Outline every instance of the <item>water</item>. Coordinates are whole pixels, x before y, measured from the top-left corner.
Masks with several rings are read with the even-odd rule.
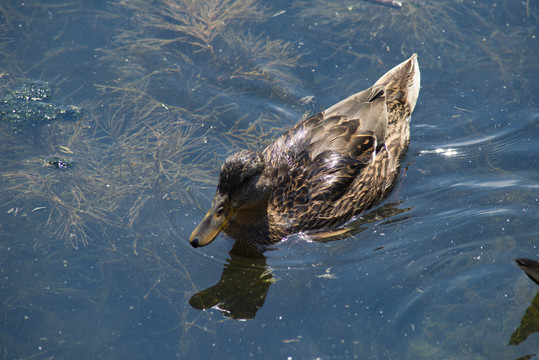
[[[427,359],[515,359],[538,352],[539,333],[518,337],[518,344],[508,345],[539,290],[514,263],[514,257],[539,258],[539,182],[538,31],[537,4],[530,2],[411,1],[401,10],[364,2],[349,3],[321,1],[297,2],[220,1],[213,32],[190,21],[195,14],[207,19],[200,7],[172,7],[173,2],[60,2],[47,5],[12,1],[1,5],[0,49],[2,94],[31,80],[47,81],[54,85],[53,101],[82,108],[86,115],[76,123],[59,121],[14,132],[1,122],[0,249],[0,353],[2,358],[132,358],[197,359],[220,358],[330,359],[334,358]],[[423,80],[420,97],[412,118],[411,142],[397,186],[374,213],[376,221],[364,222],[354,236],[325,243],[309,242],[295,235],[257,262],[230,257],[231,240],[221,236],[207,248],[192,249],[187,239],[211,202],[220,164],[228,154],[241,148],[260,149],[302,117],[325,108],[353,93],[370,86],[379,76],[417,51]],[[46,156],[72,157],[77,165],[68,169],[50,169],[41,164]],[[197,293],[215,308],[198,310]]]

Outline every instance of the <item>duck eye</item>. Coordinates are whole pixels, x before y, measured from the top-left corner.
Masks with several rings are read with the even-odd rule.
[[[218,216],[222,216],[224,211],[224,207],[222,206],[220,206],[216,211],[216,215]]]

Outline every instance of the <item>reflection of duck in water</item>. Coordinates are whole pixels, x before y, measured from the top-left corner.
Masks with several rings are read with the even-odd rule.
[[[227,260],[220,279],[218,283],[193,295],[189,301],[192,307],[201,310],[211,308],[217,309],[226,317],[245,320],[255,318],[257,312],[264,304],[271,284],[277,280],[273,276],[271,268],[266,265],[266,257],[262,255],[255,258],[246,258],[244,252],[239,255],[231,251]],[[370,212],[356,221],[351,231],[358,232],[364,229],[360,225],[389,218],[393,216],[407,212],[412,208],[398,208],[399,203],[387,203],[382,206]]]
[[[241,256],[230,254],[230,259],[228,259],[222,273],[221,278],[217,284],[209,288],[196,293],[190,298],[189,303],[195,308],[201,310],[211,308],[215,308],[221,311],[224,316],[241,320],[245,320],[255,318],[257,311],[264,305],[270,285],[275,281],[271,272],[267,267],[265,257],[261,257],[256,259],[247,259]]]
[[[411,58],[392,69],[378,80],[372,87],[353,95],[324,111],[299,123],[260,153],[244,150],[230,156],[222,167],[216,193],[211,208],[190,237],[191,244],[195,247],[207,245],[223,230],[237,241],[232,251],[240,253],[257,245],[265,245],[277,242],[286,236],[302,231],[333,229],[349,220],[352,216],[372,207],[388,194],[397,177],[401,159],[409,144],[409,121],[417,100],[420,86],[420,71],[415,53]]]

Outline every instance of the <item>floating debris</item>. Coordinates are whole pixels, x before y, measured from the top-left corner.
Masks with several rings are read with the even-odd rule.
[[[331,273],[331,268],[327,268],[325,272],[325,274],[320,275],[316,275],[316,277],[320,278],[333,279],[337,279],[337,276],[335,274]]]
[[[50,101],[51,95],[51,88],[47,82],[36,81],[30,82],[0,98],[0,120],[4,121],[9,123],[13,131],[20,131],[26,127],[53,121],[57,119],[71,120],[76,121],[82,117],[82,112],[80,108],[73,106],[65,106],[56,104]]]
[[[73,167],[74,163],[74,161],[68,158],[64,158],[58,157],[52,156],[54,157],[48,157],[44,159],[44,165],[48,167],[58,168],[59,169],[63,169]]]

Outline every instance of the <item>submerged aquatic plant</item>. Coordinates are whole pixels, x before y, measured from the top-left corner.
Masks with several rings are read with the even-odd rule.
[[[382,42],[377,45],[383,48],[394,46],[389,41],[402,46],[417,47],[418,43],[429,49],[445,45],[451,48],[458,46],[456,42],[461,35],[457,31],[455,18],[461,15],[466,9],[462,3],[445,0],[435,2],[423,1],[409,1],[400,9],[391,9],[364,2],[358,2],[352,5],[344,1],[313,0],[308,2],[299,2],[295,4],[302,18],[311,20],[316,25],[310,25],[313,30],[333,31],[339,39],[344,39],[345,43],[340,42],[342,48],[349,50],[350,45],[357,49],[359,45],[367,46],[375,42]],[[406,53],[417,49],[401,49]]]
[[[529,17],[528,22],[537,20],[537,14],[525,14],[528,10],[527,4],[521,5],[505,3],[475,2],[467,2],[446,0],[434,1],[407,1],[401,9],[392,9],[363,2],[351,3],[344,1],[315,0],[306,2],[296,2],[294,6],[309,28],[312,37],[316,38],[321,31],[327,39],[329,31],[340,41],[331,47],[335,51],[325,59],[347,56],[347,58],[368,59],[375,63],[382,64],[385,54],[419,52],[420,57],[426,59],[425,64],[438,64],[439,69],[456,62],[477,66],[496,66],[498,71],[504,75],[505,80],[514,79],[515,63],[522,67],[538,67],[525,61],[530,53],[514,51],[512,44],[533,39],[536,34],[523,32],[519,24],[521,17]],[[508,13],[514,13],[517,21],[513,24],[501,19]],[[508,6],[512,8],[502,9]]]
[[[203,130],[205,154],[217,145],[229,151],[236,147],[256,147],[274,134],[272,128],[282,126],[282,120],[276,116],[251,113],[246,103],[239,105],[244,99],[249,101],[249,93],[264,97],[275,97],[298,104],[296,90],[301,84],[295,72],[301,57],[293,48],[290,42],[261,35],[256,35],[250,30],[244,29],[244,22],[259,22],[267,18],[264,10],[256,1],[217,0],[195,1],[187,0],[175,1],[161,0],[150,6],[141,0],[127,0],[117,5],[121,10],[137,13],[133,20],[135,26],[129,29],[120,29],[112,47],[99,49],[104,64],[109,64],[114,77],[105,85],[97,85],[105,94],[124,94],[136,103],[150,94],[153,100],[146,102],[144,106],[166,109],[173,115]],[[128,123],[124,116],[119,116],[106,131],[126,130],[117,122]],[[140,119],[145,117],[143,108],[138,104],[129,108],[136,109],[133,116]],[[144,119],[156,134],[162,132],[161,125]]]
[[[204,141],[204,132],[197,132],[198,126],[189,124],[174,114],[182,110],[168,107],[162,104],[157,107],[147,104],[135,106],[131,112],[132,103],[128,93],[126,98],[115,104],[109,104],[114,115],[106,121],[98,123],[100,133],[104,133],[106,137],[110,137],[113,145],[100,162],[93,165],[96,169],[105,169],[115,184],[122,184],[126,197],[135,199],[122,218],[131,228],[139,218],[141,210],[148,201],[164,196],[171,196],[181,201],[190,202],[197,198],[198,192],[213,183],[208,168],[196,164],[206,161],[211,165],[211,159],[205,159],[210,154],[196,151]],[[125,120],[136,117],[136,122]]]
[[[189,44],[193,46],[195,51],[214,50],[214,40],[229,28],[233,22],[237,24],[246,21],[259,21],[265,17],[264,11],[256,1],[252,0],[182,0],[176,1],[164,0],[158,1],[149,7],[146,1],[139,0],[124,0],[121,5],[136,12],[140,22],[144,28],[144,34],[141,38],[143,43],[152,44],[152,47],[158,44],[162,46],[174,43]],[[150,35],[156,33],[154,37]]]
[[[102,201],[108,195],[102,192],[106,190],[95,191],[99,184],[92,176],[74,177],[64,172],[54,172],[39,166],[39,161],[26,163],[24,168],[17,171],[10,171],[0,174],[5,185],[0,192],[6,200],[2,203],[2,207],[15,207],[26,216],[32,215],[46,221],[40,225],[40,229],[49,236],[59,238],[76,247],[80,244],[87,244],[90,238],[88,232],[91,223],[99,226],[112,225],[118,225],[118,221],[109,215],[115,211],[114,203]],[[47,213],[46,217],[40,216],[41,213]],[[5,197],[8,193],[11,197]]]
[[[272,128],[282,124],[274,115],[235,116],[240,107],[230,100],[249,91],[258,91],[260,82],[276,95],[290,91],[286,84],[300,82],[292,75],[299,58],[288,42],[239,29],[246,21],[259,22],[267,18],[265,11],[255,0],[159,1],[151,5],[139,0],[127,0],[111,6],[136,13],[131,27],[120,28],[113,44],[99,49],[100,58],[99,67],[108,74],[107,82],[95,85],[100,94],[96,101],[85,104],[88,113],[83,124],[54,124],[36,136],[29,134],[29,142],[22,152],[37,151],[37,156],[20,167],[20,163],[10,163],[2,174],[6,185],[0,192],[6,194],[4,206],[16,206],[22,202],[41,204],[49,211],[46,223],[50,234],[58,235],[71,245],[87,244],[91,237],[87,231],[96,223],[119,228],[132,228],[136,226],[148,205],[161,198],[172,199],[195,205],[215,179],[208,174],[217,168],[217,149],[236,147],[256,147],[273,135]],[[36,6],[37,13],[50,10],[52,14],[71,13],[77,18],[77,4]],[[67,163],[54,160],[68,157],[78,165],[59,173],[37,166],[45,156],[49,156],[47,164],[60,167]],[[38,65],[48,68],[57,58],[52,47]],[[223,118],[236,118],[232,125],[227,125]],[[107,19],[107,13],[100,13],[95,19]],[[59,18],[59,22],[65,25],[67,20]],[[6,154],[11,150],[5,145]],[[17,84],[14,76],[10,81]],[[118,16],[111,13],[110,19]],[[69,153],[60,150],[63,146]],[[65,35],[58,33],[57,39]]]
[[[173,110],[139,102],[134,114],[130,109],[133,104],[128,97],[109,107],[110,115],[95,119],[93,130],[83,129],[76,124],[59,124],[51,131],[42,135],[55,137],[64,136],[64,145],[54,146],[56,152],[69,151],[70,158],[77,159],[78,166],[59,172],[42,167],[38,159],[8,165],[11,170],[0,173],[5,185],[0,190],[5,206],[32,207],[49,212],[45,227],[51,235],[56,235],[75,246],[88,243],[89,237],[86,231],[95,224],[132,228],[140,218],[140,214],[150,200],[159,199],[164,191],[169,197],[189,202],[198,197],[197,189],[202,189],[213,181],[208,174],[208,170],[196,165],[202,155],[195,151],[203,140],[202,134],[195,135],[196,126],[189,125],[172,115]],[[65,156],[48,157],[52,166]],[[126,121],[132,116],[136,116],[138,122]],[[41,151],[50,153],[55,151],[47,147]]]
[[[255,35],[250,31],[233,32],[229,31],[222,35],[227,46],[227,55],[220,58],[222,73],[220,79],[223,83],[238,87],[240,84],[246,87],[243,91],[256,87],[257,82],[261,81],[267,84],[272,93],[284,100],[291,94],[295,95],[302,86],[302,82],[298,76],[297,70],[300,64],[301,56],[293,47],[292,43],[279,39],[273,39],[269,36]]]

